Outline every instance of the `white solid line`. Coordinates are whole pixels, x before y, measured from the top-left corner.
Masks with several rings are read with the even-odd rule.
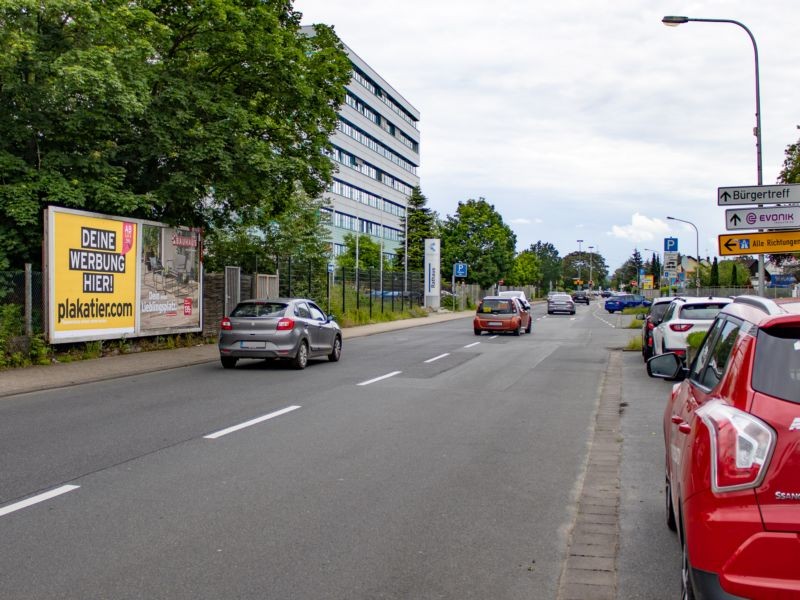
[[[440,355],[424,361],[426,363],[431,363],[442,358],[449,356],[449,353],[445,353]]]
[[[300,406],[294,405],[285,408],[251,420],[204,436],[205,439],[215,439],[239,430],[262,422],[301,408]]]
[[[395,371],[385,375],[369,380],[356,384],[359,386],[363,386],[383,380],[392,377],[401,373],[401,371]]]
[[[7,506],[3,508],[0,508],[0,517],[33,505],[50,499],[79,488],[81,486],[73,485],[65,485],[47,492]]]
[[[466,348],[470,348],[476,346],[480,344],[480,342],[476,342],[469,344],[463,347]]]

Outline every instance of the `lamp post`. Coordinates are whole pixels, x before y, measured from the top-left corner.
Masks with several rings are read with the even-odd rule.
[[[584,240],[578,238],[577,242],[579,246],[579,255],[580,255],[582,254],[582,250],[581,245],[582,244]],[[581,276],[580,262],[581,258],[582,257],[579,256],[578,263],[578,280],[580,280]]]
[[[590,289],[593,289],[593,264],[592,257],[594,246],[589,245],[591,246],[588,246],[589,252],[589,258],[590,276],[589,280],[590,284]]]
[[[735,20],[725,19],[691,18],[683,16],[666,16],[661,19],[663,24],[673,27],[689,22],[729,23],[741,27],[748,35],[753,45],[755,65],[755,79],[756,125],[754,131],[756,139],[757,167],[757,186],[763,185],[761,121],[760,90],[760,84],[758,50],[755,38],[750,30],[742,23]],[[758,292],[762,297],[765,292],[765,275],[764,254],[758,254]]]
[[[700,276],[699,269],[700,265],[699,244],[699,234],[697,226],[693,223],[689,221],[669,216],[665,217],[669,220],[674,220],[685,223],[691,225],[695,229],[696,235],[697,266],[695,269],[696,287],[696,294],[698,298],[700,295]]]

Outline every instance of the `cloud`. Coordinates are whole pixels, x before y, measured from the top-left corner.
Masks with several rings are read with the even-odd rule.
[[[527,225],[532,224],[532,220],[525,218],[516,218],[510,220],[509,223],[515,225]]]
[[[657,218],[650,218],[637,212],[631,216],[631,224],[621,225],[613,225],[609,234],[614,237],[636,243],[651,242],[663,237],[669,232],[670,228],[667,223]]]

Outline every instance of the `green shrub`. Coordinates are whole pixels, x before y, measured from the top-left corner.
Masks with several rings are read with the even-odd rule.
[[[624,348],[624,350],[629,351],[642,351],[642,340],[640,336],[636,336],[631,338],[630,338],[627,344]]]
[[[705,331],[697,331],[690,333],[687,337],[687,345],[691,348],[697,350],[700,346],[705,337],[706,333]]]

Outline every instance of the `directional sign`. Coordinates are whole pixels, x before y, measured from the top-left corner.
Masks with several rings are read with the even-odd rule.
[[[671,237],[669,238],[664,238],[664,252],[678,252],[678,238]]]
[[[800,206],[780,206],[778,207],[761,207],[745,209],[726,209],[726,229],[731,230],[756,229],[800,229]]]
[[[454,276],[460,278],[466,278],[468,273],[468,264],[460,262],[454,265]]]
[[[726,234],[718,236],[719,256],[783,253],[800,252],[800,230],[793,231]]]
[[[784,184],[782,185],[727,187],[718,187],[718,206],[739,205],[800,203],[800,184]]]

